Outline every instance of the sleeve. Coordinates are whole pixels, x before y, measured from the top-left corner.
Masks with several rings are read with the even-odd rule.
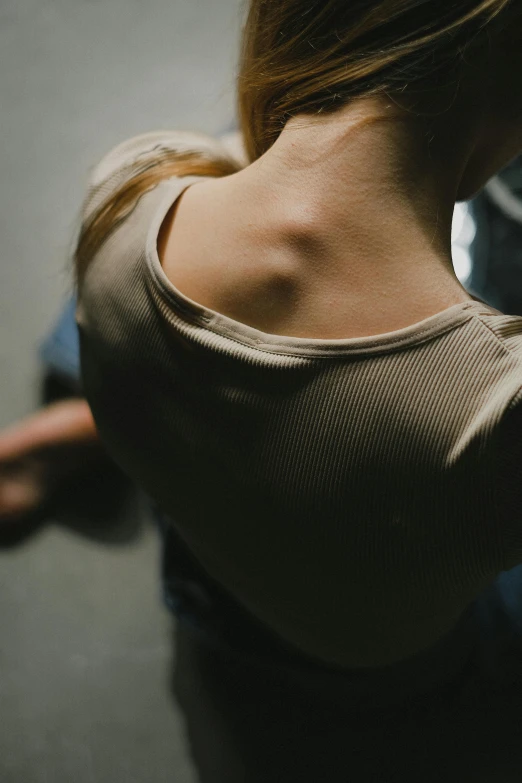
[[[246,164],[244,149],[240,133],[236,132],[217,138],[201,133],[177,130],[159,130],[136,135],[111,148],[91,170],[89,175],[86,194],[82,208],[82,216],[85,220],[113,192],[126,180],[130,178],[140,165],[157,150],[198,151],[212,156],[216,155],[232,158],[242,167]]]

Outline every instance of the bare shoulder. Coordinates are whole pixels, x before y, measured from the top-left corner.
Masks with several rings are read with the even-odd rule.
[[[274,323],[282,306],[287,303],[291,285],[291,275],[284,272],[284,263],[278,268],[273,259],[273,254],[259,241],[255,242],[238,217],[237,206],[227,201],[229,190],[220,187],[223,182],[208,180],[187,188],[171,207],[162,224],[157,240],[158,257],[167,277],[184,295],[203,306],[260,329]]]
[[[258,214],[242,190],[228,187],[224,180],[207,180],[188,187],[172,206],[164,221],[158,236],[158,254],[166,276],[181,293],[202,306],[266,333],[312,339],[347,339],[383,334],[415,324],[457,303],[473,299],[452,277],[435,284],[429,277],[412,282],[405,272],[388,286],[397,296],[385,296],[379,301],[371,276],[354,284],[352,262],[348,257],[345,265],[335,264],[326,256],[312,264],[305,258],[301,259],[274,234],[271,221]]]

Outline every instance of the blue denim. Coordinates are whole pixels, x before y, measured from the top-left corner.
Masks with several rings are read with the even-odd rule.
[[[67,302],[51,333],[41,344],[39,348],[39,357],[47,373],[55,375],[75,389],[81,388],[80,368],[79,335],[75,320],[76,300],[73,295]]]
[[[151,508],[161,536],[161,573],[164,602],[178,619],[211,645],[251,660],[274,662],[283,666],[308,659],[289,648],[237,603],[232,596],[211,578],[198,563],[179,533],[174,520],[168,517],[151,500]],[[521,304],[518,312],[522,314],[522,231],[520,226],[511,224],[482,194],[471,207],[485,218],[486,224],[479,227],[471,251],[474,267],[470,282],[472,292],[505,312],[506,302],[511,306]],[[483,643],[481,654],[492,677],[501,681],[504,675],[506,655],[515,667],[515,679],[522,674],[522,565],[500,574],[491,586],[474,602]],[[57,375],[81,392],[81,382],[78,333],[75,318],[76,301],[72,297],[67,303],[52,332],[41,345],[39,354],[46,371]],[[502,270],[503,264],[520,271],[520,285],[516,286]],[[513,254],[508,260],[503,255],[508,251]]]

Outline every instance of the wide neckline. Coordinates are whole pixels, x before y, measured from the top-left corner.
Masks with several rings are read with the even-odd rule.
[[[458,326],[473,318],[478,312],[493,314],[500,312],[484,302],[477,300],[458,303],[423,320],[398,330],[370,336],[334,339],[307,338],[277,335],[264,332],[200,304],[183,294],[167,276],[160,262],[157,246],[159,232],[168,211],[189,187],[208,179],[208,176],[188,176],[171,178],[163,181],[154,191],[159,201],[147,234],[145,252],[146,265],[158,290],[168,302],[178,317],[242,344],[273,353],[327,356],[391,351],[409,345],[421,343]]]

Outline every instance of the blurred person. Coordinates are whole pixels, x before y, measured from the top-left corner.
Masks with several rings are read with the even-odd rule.
[[[189,131],[153,131],[122,142],[105,156],[90,176],[74,258],[77,294],[41,355],[61,378],[72,378],[72,395],[9,429],[0,440],[4,468],[0,512],[13,521],[45,501],[55,484],[82,467],[83,446],[93,460],[105,453],[149,495],[162,534],[164,596],[177,621],[174,690],[186,717],[191,746],[202,781],[364,780],[512,780],[520,771],[522,684],[522,545],[520,459],[522,455],[522,319],[487,303],[488,288],[465,288],[454,273],[450,231],[455,203],[472,199],[522,152],[522,18],[517,4],[503,0],[375,0],[358,4],[251,0],[244,26],[238,82],[239,134],[224,140]],[[58,459],[72,449],[79,459]]]
[[[469,203],[470,213],[476,225],[476,232],[470,248],[472,263],[471,273],[467,287],[494,307],[503,312],[522,316],[522,157],[519,156],[504,169],[490,180],[479,194]]]

